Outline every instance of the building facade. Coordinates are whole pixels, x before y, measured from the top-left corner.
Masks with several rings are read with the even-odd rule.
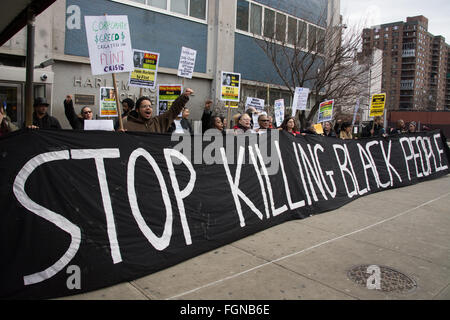
[[[64,128],[71,128],[64,115],[63,102],[67,94],[93,98],[75,105],[76,111],[89,102],[98,116],[100,87],[112,87],[111,75],[93,76],[91,72],[84,20],[84,16],[113,15],[128,15],[133,48],[160,53],[157,84],[181,84],[196,91],[190,102],[192,120],[200,120],[205,99],[212,99],[219,108],[225,104],[219,100],[221,71],[242,73],[241,102],[248,96],[266,99],[266,105],[273,105],[274,100],[284,98],[287,106],[291,105],[292,98],[278,77],[271,62],[256,44],[255,39],[269,34],[286,39],[298,36],[299,28],[306,28],[305,49],[310,40],[322,32],[328,25],[339,21],[339,0],[286,0],[280,1],[258,0],[59,0],[36,18],[36,38],[35,61],[37,65],[51,58],[55,63],[44,68],[35,68],[34,89],[35,96],[45,96],[51,103],[50,113],[59,119]],[[25,78],[26,42],[26,28],[17,34],[0,48],[0,97],[14,122],[22,124],[24,120],[23,97]],[[182,46],[197,50],[196,63],[192,79],[178,78],[177,71]],[[128,73],[117,73],[117,80],[121,101],[126,97],[137,99],[140,93],[139,87],[128,87]],[[145,89],[142,94],[149,96],[156,106],[157,91]]]
[[[449,45],[445,43],[445,39],[441,36],[435,36],[428,32],[428,20],[425,16],[407,17],[406,21],[395,22],[372,27],[363,30],[363,54],[369,54],[375,48],[383,50],[383,64],[382,91],[387,94],[387,109],[392,110],[443,110],[448,109],[449,105],[447,98],[450,90],[448,78],[450,72],[448,59]]]

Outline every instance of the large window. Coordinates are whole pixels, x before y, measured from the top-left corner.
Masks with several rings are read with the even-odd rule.
[[[265,8],[264,13],[264,36],[270,38],[274,38],[275,26],[274,27],[275,19],[275,12],[272,10]]]
[[[297,31],[297,19],[290,17],[288,19],[288,35],[287,33],[288,40],[287,38],[288,43],[292,45],[296,45]]]
[[[299,47],[304,48],[306,48],[307,44],[307,32],[308,32],[306,23],[302,21],[298,21],[298,41]]]
[[[146,5],[150,8],[155,8],[174,13],[178,15],[179,14],[189,17],[198,18],[196,19],[206,20],[206,6],[207,0],[128,0],[130,1],[145,5]],[[112,0],[117,2],[121,2],[121,0]]]
[[[250,31],[252,34],[261,35],[262,31],[262,7],[253,3],[251,4],[250,27]]]
[[[283,42],[287,41],[286,40],[286,14],[276,13],[276,40]]]
[[[249,4],[247,1],[243,0],[238,0],[237,5],[237,13],[236,28],[244,31],[248,31],[249,21]]]

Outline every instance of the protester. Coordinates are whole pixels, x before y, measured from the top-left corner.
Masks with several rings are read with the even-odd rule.
[[[124,130],[118,130],[121,131],[138,131],[145,132],[166,133],[170,126],[189,100],[189,96],[193,93],[193,89],[187,88],[184,93],[175,100],[169,110],[158,116],[152,117],[153,113],[153,110],[150,98],[144,97],[139,98],[136,104],[136,110],[133,110],[124,121]]]
[[[301,130],[301,134],[303,135],[310,134],[317,134],[316,130],[313,123],[310,121],[308,121],[305,126],[305,129]]]
[[[323,123],[323,135],[327,137],[336,137],[336,133],[334,131],[332,127],[332,125],[330,121],[327,121]]]
[[[408,126],[408,131],[406,132],[411,133],[415,133],[417,131],[416,127],[417,129],[417,125],[415,121],[411,121]]]
[[[391,128],[389,134],[393,135],[394,134],[401,134],[406,132],[404,120],[400,119],[399,119],[396,124],[396,128]]]
[[[375,119],[371,121],[370,121],[368,125],[362,130],[361,137],[366,137],[364,138],[373,137],[378,137],[384,135],[385,131],[383,127],[383,121],[382,117],[378,116],[377,116],[373,118]]]
[[[261,114],[258,118],[258,120],[259,128],[254,131],[261,133],[268,131],[266,130],[270,130],[270,121],[269,117],[265,114]]]
[[[135,103],[131,98],[127,98],[122,101],[122,120],[125,120],[129,113],[134,109]],[[118,118],[115,122],[114,128],[116,131],[119,127],[119,120]]]
[[[341,135],[340,134],[341,129],[342,121],[341,119],[337,119],[335,123],[334,130],[334,131],[336,135],[337,136]]]
[[[201,120],[202,122],[202,131],[203,133],[210,128],[212,121],[211,116],[212,118],[212,112],[211,108],[213,101],[211,100],[206,100],[204,109]]]
[[[181,133],[188,132],[193,135],[193,130],[190,123],[189,124],[188,118],[190,114],[189,109],[185,107],[182,112],[178,115],[169,128],[168,132],[170,133],[174,132],[177,133]]]
[[[238,123],[236,127],[235,128],[235,133],[239,133],[246,132],[249,130],[252,131],[251,120],[250,116],[246,113],[244,113],[237,119]]]
[[[40,97],[35,99],[34,104],[33,120],[32,125],[30,125],[26,128],[33,129],[61,129],[61,126],[59,122],[56,118],[51,116],[47,113],[49,104],[47,102],[46,98]]]
[[[0,106],[0,137],[1,137],[11,132],[18,130],[18,127],[12,123],[11,119],[7,116],[6,111],[5,111],[3,106]]]
[[[296,125],[294,117],[286,117],[283,121],[279,129],[279,130],[288,132],[289,133],[295,136],[299,135],[300,133]]]
[[[339,135],[340,139],[353,139],[352,130],[352,125],[348,122],[343,122],[341,126],[341,130]]]
[[[84,121],[87,120],[92,120],[93,116],[93,112],[92,112],[91,108],[90,108],[86,106],[81,109],[80,115],[76,114],[74,109],[72,97],[71,95],[67,95],[65,100],[64,101],[64,108],[66,117],[70,124],[73,130],[84,130]]]
[[[274,127],[273,118],[272,116],[268,116],[269,122],[269,129],[273,129]]]
[[[211,129],[215,129],[221,131],[219,132],[224,132],[224,127],[223,118],[220,116],[213,116],[212,118],[211,116],[210,124],[207,126]]]

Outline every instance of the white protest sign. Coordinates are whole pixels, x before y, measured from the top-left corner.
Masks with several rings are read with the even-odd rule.
[[[277,127],[280,127],[284,119],[285,111],[284,99],[278,99],[280,100],[276,100],[274,105],[274,109],[276,124]]]
[[[254,107],[257,111],[262,111],[264,110],[264,106],[265,100],[251,97],[247,97],[245,106],[245,110],[246,110],[250,107]]]
[[[192,79],[192,77],[194,70],[196,58],[197,51],[189,48],[183,47],[182,48],[178,70],[178,76],[187,78]]]
[[[85,120],[84,123],[84,130],[99,130],[110,131],[114,131],[114,127],[113,120]]]
[[[94,75],[123,72],[130,72],[134,70],[131,41],[127,16],[122,16],[106,15],[104,16],[85,16],[86,33],[92,73]]]
[[[301,110],[306,110],[309,93],[310,89],[306,88],[296,87],[294,94],[294,96],[292,108],[292,116],[295,116],[296,111],[298,110],[303,111]]]

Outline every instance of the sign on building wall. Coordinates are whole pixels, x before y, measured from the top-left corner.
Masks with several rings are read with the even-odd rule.
[[[292,116],[295,116],[297,110],[306,110],[310,89],[308,88],[296,87],[295,90],[293,101],[292,112]]]
[[[173,102],[180,96],[183,91],[183,86],[181,85],[168,85],[160,84],[162,85],[158,85],[158,104],[157,113],[158,115],[162,114],[168,110],[169,110]]]
[[[372,95],[371,99],[370,112],[370,117],[381,116],[383,116],[384,112],[386,96],[385,92],[381,94],[378,94]]]
[[[322,102],[319,106],[318,123],[321,123],[327,121],[331,121],[333,116],[333,112],[334,100],[329,100]]]
[[[124,72],[130,72],[134,69],[130,34],[128,20],[128,16],[122,16],[107,15],[103,16],[85,16],[86,33],[92,72],[93,75]]]
[[[221,100],[224,101],[239,102],[240,98],[240,85],[241,73],[222,72],[221,79],[222,86],[221,84]]]
[[[133,59],[134,71],[130,72],[129,80],[128,85],[133,86],[153,89],[156,87],[156,83],[159,61],[159,53],[157,53],[146,51],[138,50],[134,49],[133,52]]]
[[[102,117],[116,117],[117,115],[117,109],[116,105],[115,92],[113,87],[101,87],[100,90],[100,109],[99,116]]]
[[[182,48],[178,69],[178,76],[191,79],[194,71],[195,63],[197,52],[197,51],[189,48],[183,47]]]

